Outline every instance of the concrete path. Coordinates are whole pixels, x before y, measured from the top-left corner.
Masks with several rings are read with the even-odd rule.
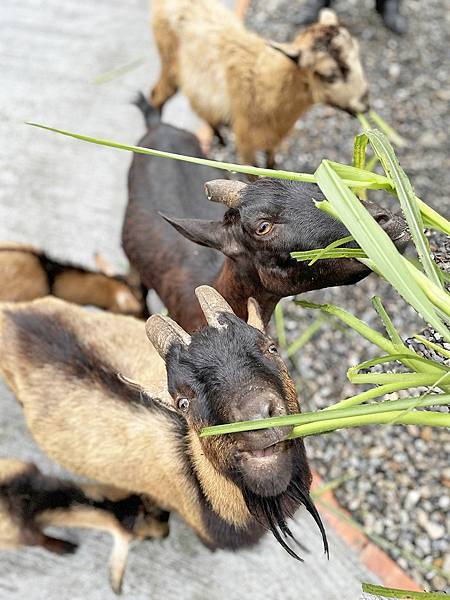
[[[139,88],[146,92],[157,75],[159,66],[148,28],[148,8],[145,0],[27,0],[6,0],[2,5],[0,40],[0,63],[3,99],[0,109],[0,238],[31,242],[60,257],[92,266],[94,252],[100,250],[115,266],[125,271],[127,265],[119,244],[121,218],[126,199],[126,174],[130,158],[127,153],[88,145],[23,125],[25,119],[104,137],[134,143],[144,131],[139,113],[129,102]],[[361,566],[357,557],[330,531],[331,557],[329,562],[323,557],[319,534],[308,515],[300,513],[295,531],[310,551],[302,565],[293,560],[268,536],[256,549],[235,554],[222,551],[211,553],[200,544],[190,530],[175,517],[171,523],[171,536],[162,542],[140,544],[132,550],[124,588],[124,600],[180,600],[236,600],[245,598],[279,600],[354,600],[360,596],[360,581],[375,579]],[[38,549],[0,553],[0,600],[107,600],[114,597],[107,585],[106,562],[111,543],[107,536],[90,532],[69,532],[70,538],[80,541],[80,550],[71,558],[57,558]],[[13,397],[0,382],[0,455],[33,459],[47,472],[60,473],[32,443]],[[199,124],[182,99],[175,99],[164,118],[195,130]],[[140,66],[109,82],[97,85],[93,80],[113,69],[141,60]]]

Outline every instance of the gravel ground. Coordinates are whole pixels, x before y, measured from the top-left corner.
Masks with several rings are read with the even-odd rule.
[[[423,428],[398,426],[387,428],[362,428],[309,439],[307,443],[315,467],[326,480],[350,476],[336,491],[337,498],[370,533],[385,540],[385,548],[397,562],[427,589],[442,590],[449,582],[440,570],[450,571],[448,532],[450,470],[448,466],[450,443],[448,432]],[[443,87],[448,80],[449,17],[444,0],[426,2],[426,16],[423,2],[411,0],[403,4],[409,19],[410,34],[402,39],[390,34],[382,27],[370,1],[342,0],[333,4],[342,21],[360,39],[362,55],[369,78],[373,107],[411,143],[398,153],[401,162],[414,183],[417,194],[445,215],[450,216],[450,206],[446,193],[450,186],[450,145],[444,124],[448,122],[450,90]],[[373,356],[376,351],[354,333],[339,327],[329,319],[311,342],[293,360],[299,373],[305,411],[321,408],[356,392],[346,380],[346,368]],[[356,121],[328,107],[316,106],[296,124],[295,131],[283,144],[277,156],[278,166],[290,170],[313,170],[324,157],[344,162],[351,161],[353,137],[359,129]],[[370,302],[371,296],[380,295],[400,332],[407,338],[422,329],[423,323],[383,281],[372,276],[352,288],[331,289],[306,295],[310,301],[334,303],[349,310],[375,328],[380,326]],[[267,37],[281,41],[291,38],[296,33],[289,21],[296,3],[280,0],[254,1],[247,16],[247,25]],[[314,312],[294,307],[288,300],[284,303],[288,339],[293,340],[318,317]],[[216,156],[232,158],[232,151],[215,148]]]

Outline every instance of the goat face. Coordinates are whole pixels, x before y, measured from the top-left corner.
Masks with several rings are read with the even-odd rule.
[[[169,392],[173,400],[173,407],[186,421],[190,436],[194,436],[201,445],[201,452],[215,468],[218,473],[234,481],[242,491],[262,496],[275,496],[286,491],[294,476],[302,489],[309,490],[310,472],[306,460],[303,443],[298,440],[291,441],[286,439],[292,430],[291,426],[233,434],[226,436],[198,437],[203,427],[239,421],[252,420],[297,413],[299,408],[294,385],[273,341],[264,334],[262,321],[255,300],[249,299],[249,323],[236,317],[229,306],[215,289],[202,285],[196,292],[209,326],[198,331],[189,336],[170,319],[156,315],[148,319],[147,332],[150,339],[166,361]]]
[[[207,198],[226,204],[229,208],[222,222],[167,219],[181,233],[194,242],[217,249],[234,260],[242,273],[256,272],[255,276],[267,292],[282,297],[331,286],[354,284],[369,274],[370,270],[355,259],[319,260],[312,267],[291,258],[290,252],[321,248],[350,234],[344,225],[315,206],[314,200],[320,201],[325,199],[316,184],[262,178],[250,184],[225,180],[215,180],[206,184]],[[399,250],[404,250],[409,239],[404,220],[375,204],[367,202],[365,206],[394,242]]]
[[[310,72],[309,81],[314,102],[328,104],[343,110],[353,115],[359,112],[365,112],[369,109],[368,86],[361,62],[358,42],[345,28],[339,25],[336,15],[331,10],[323,10],[320,15],[319,22],[313,25],[303,32],[290,44],[271,44],[274,48],[280,50],[301,68]]]

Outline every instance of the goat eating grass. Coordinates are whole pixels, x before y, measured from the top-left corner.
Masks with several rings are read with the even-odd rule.
[[[275,307],[280,298],[326,287],[353,284],[370,274],[370,269],[357,260],[324,260],[309,266],[292,258],[290,252],[321,248],[350,234],[342,223],[317,208],[314,202],[325,198],[316,184],[262,178],[250,183],[219,179],[224,174],[219,169],[135,154],[132,159],[128,180],[129,198],[122,231],[123,246],[131,264],[139,275],[144,288],[155,290],[173,318],[189,333],[204,324],[204,316],[194,296],[194,288],[203,283],[211,284],[223,295],[238,316],[245,319],[247,315],[247,299],[253,296],[258,302],[266,325]],[[203,156],[198,141],[193,134],[161,122],[157,111],[148,104],[143,97],[139,97],[138,104],[145,117],[148,129],[139,146],[197,157]],[[403,251],[408,240],[405,220],[376,204],[367,202],[366,207],[398,247]],[[205,181],[209,202],[203,201]]]
[[[282,427],[221,437],[199,437],[204,427],[223,423],[298,413],[300,409],[294,384],[272,340],[266,335],[257,303],[249,299],[248,324],[238,318],[217,291],[202,285],[195,291],[208,325],[191,336],[167,316],[153,315],[146,324],[132,318],[91,311],[51,298],[20,304],[5,304],[0,307],[0,372],[21,403],[27,424],[37,443],[49,457],[75,473],[135,494],[146,494],[163,510],[178,512],[208,547],[234,549],[255,544],[268,529],[292,556],[299,558],[288,542],[294,539],[287,521],[303,504],[320,527],[327,552],[325,530],[310,497],[311,474],[302,439],[289,440],[292,427]]]

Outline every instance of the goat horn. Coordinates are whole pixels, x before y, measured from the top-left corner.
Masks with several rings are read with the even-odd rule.
[[[222,203],[231,208],[238,208],[241,202],[241,192],[247,187],[246,183],[239,181],[220,179],[210,181],[205,184],[205,192],[209,200],[216,202]]]
[[[210,326],[218,329],[222,329],[226,327],[226,325],[220,323],[218,319],[219,313],[229,313],[234,314],[234,313],[231,307],[221,295],[213,288],[209,286],[203,285],[195,288],[195,293],[199,302],[207,322]]]
[[[260,307],[257,301],[254,298],[250,297],[248,298],[247,307],[248,315],[247,322],[249,325],[255,328],[264,333],[265,332],[265,328],[264,324],[260,310]]]
[[[191,337],[178,324],[167,316],[157,315],[153,315],[147,320],[146,327],[146,333],[148,338],[164,360],[170,347],[174,342],[178,342],[186,346],[190,345]]]

